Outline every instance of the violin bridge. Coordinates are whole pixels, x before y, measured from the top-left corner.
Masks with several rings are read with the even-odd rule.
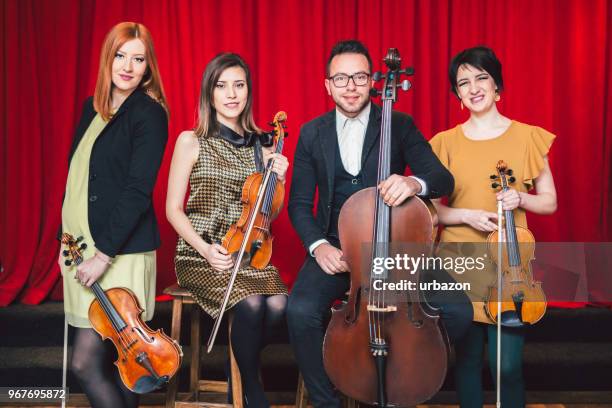
[[[384,307],[380,307],[373,305],[367,305],[367,310],[370,312],[381,312],[386,313],[391,312],[395,312],[397,311],[397,307],[392,305]]]

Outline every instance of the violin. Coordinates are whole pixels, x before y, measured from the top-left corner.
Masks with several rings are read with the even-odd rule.
[[[487,247],[492,260],[495,264],[499,263],[497,249],[500,239],[506,244],[502,247],[501,267],[502,272],[501,307],[501,326],[518,327],[530,324],[535,324],[545,315],[547,304],[546,297],[540,282],[534,281],[531,269],[531,261],[534,257],[535,247],[535,239],[533,235],[527,228],[516,226],[513,211],[504,210],[505,228],[501,231],[492,231],[487,238]],[[496,167],[497,173],[490,176],[490,180],[495,180],[492,184],[492,188],[503,191],[508,191],[510,183],[515,181],[512,170],[508,168],[506,163],[500,159]],[[498,315],[498,288],[497,282],[490,287],[485,304],[485,309],[490,319],[497,323]]]
[[[382,273],[374,273],[375,258],[392,258],[401,253],[416,257],[432,253],[438,218],[431,203],[414,196],[397,207],[387,207],[377,187],[371,187],[359,191],[351,196],[342,207],[339,218],[339,236],[344,259],[349,265],[351,282],[348,301],[334,310],[324,340],[323,355],[326,372],[337,389],[351,398],[380,407],[401,406],[412,406],[431,398],[441,387],[446,375],[449,350],[448,339],[434,312],[426,307],[418,290],[408,290],[392,296],[376,288],[375,280],[381,280],[385,283],[409,280],[418,284],[419,273],[412,274],[384,266]],[[399,82],[400,75],[413,73],[412,68],[400,69],[401,59],[397,50],[391,47],[384,60],[388,70],[386,74],[376,73],[374,79],[385,78],[382,91],[372,90],[381,94],[383,103],[377,185],[390,176],[392,103],[396,101],[398,88],[408,90],[411,84],[406,80]],[[408,248],[393,244],[411,243]],[[368,249],[364,242],[372,243]]]
[[[175,375],[180,366],[183,354],[179,344],[159,330],[153,331],[142,320],[140,316],[143,311],[140,307],[137,299],[133,292],[126,288],[114,288],[104,291],[97,281],[90,287],[96,297],[89,307],[89,319],[95,331],[101,336],[103,340],[110,339],[115,346],[118,354],[118,359],[113,363],[117,366],[121,378],[126,387],[133,392],[140,394],[147,393],[159,389],[169,382],[170,378]],[[74,264],[79,265],[83,262],[82,251],[88,247],[81,237],[75,239],[71,234],[63,233],[61,241],[66,247],[62,254],[67,258],[65,262],[67,266]]]
[[[222,246],[231,254],[234,261],[234,266],[224,296],[219,314],[215,320],[212,331],[207,344],[207,353],[211,351],[237,275],[240,269],[249,264],[257,269],[263,269],[268,265],[272,254],[272,246],[273,238],[270,228],[272,222],[279,214],[284,201],[284,185],[272,170],[272,159],[267,165],[263,173],[257,172],[250,175],[246,180],[243,186],[241,198],[243,209],[240,217],[230,228],[222,240]],[[274,126],[273,135],[275,139],[275,153],[281,153],[284,143],[287,114],[280,110],[275,116],[271,125]]]
[[[269,171],[270,165],[265,173],[256,172],[247,177],[242,190],[241,201],[243,205],[241,216],[230,228],[222,240],[222,246],[236,259],[243,244],[245,245],[244,254],[241,262],[248,264],[257,269],[263,269],[268,265],[272,254],[272,244],[273,238],[270,232],[270,226],[273,220],[277,218],[283,205],[285,191],[283,183],[278,180],[277,174]],[[275,153],[282,153],[286,126],[286,113],[281,111],[276,114],[272,123],[274,127],[273,133],[276,139]],[[265,187],[263,183],[267,173],[271,173]],[[253,225],[247,234],[251,221]],[[262,200],[260,204],[259,200],[260,196]]]

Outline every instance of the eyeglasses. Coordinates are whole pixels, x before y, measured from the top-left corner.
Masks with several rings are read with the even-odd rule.
[[[352,75],[349,75],[341,73],[335,75],[327,78],[332,81],[335,87],[339,88],[343,88],[348,86],[349,80],[353,80],[355,86],[365,86],[368,82],[371,75],[368,73],[363,72],[359,72]]]

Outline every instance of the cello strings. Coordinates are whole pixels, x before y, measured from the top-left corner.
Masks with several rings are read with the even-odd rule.
[[[385,149],[384,166],[383,171],[385,172],[384,177],[386,180],[389,176],[390,170],[390,154],[391,132],[391,118],[392,100],[386,100],[387,106],[387,116],[385,124],[386,128],[384,144]],[[384,243],[384,256],[389,257],[389,247],[391,238],[390,233],[390,218],[391,209],[389,206],[383,205],[383,215]],[[382,312],[381,315],[382,322],[381,323],[381,330],[383,330],[380,336],[383,343],[385,343],[383,337],[386,312]],[[381,295],[382,299],[382,308],[386,307],[386,290],[383,290]],[[385,281],[389,280],[389,271],[385,275]]]

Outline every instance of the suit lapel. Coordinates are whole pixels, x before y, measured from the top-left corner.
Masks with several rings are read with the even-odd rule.
[[[337,140],[336,123],[335,116],[336,114],[335,109],[327,114],[326,119],[320,129],[319,134],[321,141],[322,152],[326,170],[329,189],[329,200],[333,197],[335,167],[335,153]]]
[[[379,139],[381,116],[381,111],[379,107],[372,102],[371,109],[369,119],[363,146],[362,151],[361,161],[362,169],[364,169],[367,158],[375,144]]]
[[[96,140],[100,139],[106,132],[115,121],[126,112],[133,103],[144,95],[144,91],[139,88],[131,93],[121,105],[116,113],[111,117],[109,121],[98,136]]]

